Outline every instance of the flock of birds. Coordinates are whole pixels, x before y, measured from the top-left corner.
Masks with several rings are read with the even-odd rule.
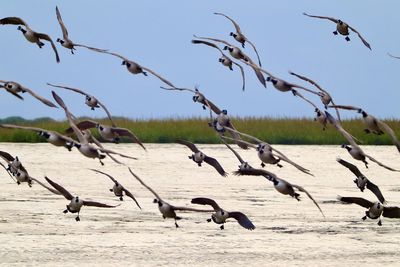
[[[244,67],[250,67],[255,73],[257,78],[265,88],[269,81],[279,92],[289,92],[310,104],[316,113],[315,120],[321,124],[324,131],[329,123],[346,139],[348,144],[343,144],[353,159],[362,161],[368,169],[367,159],[390,171],[399,171],[382,163],[364,152],[358,145],[359,141],[342,127],[339,109],[352,110],[360,113],[365,124],[365,132],[378,135],[388,134],[400,153],[400,144],[393,130],[386,124],[361,108],[347,105],[336,105],[330,93],[312,80],[304,76],[291,72],[289,73],[295,77],[312,85],[313,89],[283,80],[263,68],[256,46],[246,37],[237,23],[230,17],[222,13],[213,13],[228,19],[236,30],[229,34],[240,44],[241,48],[223,39],[195,36],[191,43],[207,46],[218,50],[220,56],[218,61],[232,71],[236,68],[240,70],[242,81],[241,88],[245,91],[245,80]],[[194,94],[192,100],[201,104],[204,110],[209,109],[210,115],[209,125],[218,135],[223,143],[235,156],[240,164],[234,175],[241,175],[261,176],[270,181],[279,193],[290,196],[299,201],[301,192],[309,197],[324,217],[322,209],[309,192],[302,186],[290,183],[264,168],[267,164],[282,167],[286,164],[290,164],[298,170],[312,176],[311,171],[303,167],[265,141],[237,130],[225,109],[221,109],[211,101],[197,88],[193,89],[178,87],[154,71],[119,54],[102,49],[75,43],[70,39],[58,8],[56,6],[56,15],[64,38],[56,40],[73,54],[76,47],[82,47],[98,53],[111,55],[120,59],[130,73],[156,76],[165,86],[161,86],[162,89],[172,91],[186,91]],[[104,125],[92,120],[79,121],[70,111],[67,105],[57,92],[52,91],[52,95],[58,106],[51,101],[39,95],[32,90],[14,81],[0,81],[0,87],[23,101],[21,94],[28,93],[44,104],[50,107],[62,107],[70,127],[63,133],[32,127],[7,124],[0,125],[3,128],[33,131],[47,140],[52,145],[67,148],[70,152],[74,147],[85,157],[96,159],[104,166],[103,159],[107,156],[117,163],[123,164],[116,156],[136,160],[137,158],[105,148],[91,133],[91,129],[96,128],[103,140],[118,143],[122,137],[136,143],[146,150],[145,146],[133,132],[127,129],[118,127],[114,122],[111,114],[103,103],[93,95],[80,89],[47,83],[54,88],[60,88],[80,94],[85,97],[85,104],[93,110],[101,108],[108,116],[111,125]],[[228,218],[233,218],[243,227],[250,230],[256,229],[254,225],[244,213],[236,211],[231,212],[221,208],[214,200],[202,197],[191,199],[192,204],[212,206],[212,209],[199,209],[185,206],[181,207],[170,204],[164,200],[136,174],[128,167],[130,174],[154,195],[154,202],[164,218],[172,218],[178,228],[177,220],[182,219],[177,215],[177,211],[205,212],[213,214],[208,220],[220,225],[221,230]],[[1,150],[0,156],[7,164],[0,163],[17,184],[26,183],[30,186],[35,182],[55,194],[65,197],[69,202],[64,212],[77,213],[76,221],[80,220],[79,214],[83,205],[107,208],[114,208],[118,206],[86,200],[72,194],[58,183],[45,176],[47,184],[31,177],[19,158]],[[337,162],[349,169],[357,178],[353,181],[362,192],[366,187],[376,195],[378,201],[371,201],[357,197],[338,197],[342,203],[355,203],[367,209],[363,218],[377,219],[381,226],[381,216],[392,218],[400,218],[400,208],[386,206],[386,201],[378,186],[371,181],[354,165],[338,157]],[[42,41],[49,41],[56,56],[56,61],[61,62],[56,47],[51,37],[46,34],[35,31],[22,19],[17,17],[7,17],[0,20],[0,25],[18,25],[18,29],[29,42],[37,44],[41,48],[45,45]],[[198,149],[196,145],[186,140],[175,141],[189,148],[194,153],[188,157],[199,166],[206,163],[213,167],[222,177],[228,174],[217,160]],[[329,20],[336,24],[336,29],[332,34],[345,36],[345,41],[350,41],[350,31],[354,32],[368,49],[372,48],[356,29],[339,19],[303,14],[308,17]],[[90,170],[109,177],[114,185],[110,191],[122,201],[124,196],[131,198],[140,210],[142,208],[132,193],[109,174],[95,169]],[[261,168],[252,168],[227,141],[235,143],[242,149],[255,149],[261,162]],[[321,109],[304,94],[315,95],[319,98],[324,108]],[[258,60],[253,60],[244,51],[246,44],[250,45]],[[336,118],[328,112],[328,108],[335,108]]]

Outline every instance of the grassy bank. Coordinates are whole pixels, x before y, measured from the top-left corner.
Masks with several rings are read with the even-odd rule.
[[[322,131],[321,126],[317,123],[310,119],[285,119],[263,118],[250,118],[233,118],[234,125],[240,131],[245,132],[258,138],[274,144],[342,144],[345,140],[332,126],[328,126],[328,130]],[[200,118],[151,120],[133,120],[122,118],[118,118],[114,120],[119,127],[128,128],[138,136],[142,142],[149,143],[172,143],[178,138],[183,138],[198,143],[220,143],[218,138],[215,133],[207,124],[208,120]],[[388,145],[392,144],[389,136],[385,134],[381,136],[363,133],[364,126],[361,120],[347,120],[342,123],[344,128],[363,142],[363,144],[376,145]],[[47,118],[42,118],[34,120],[27,120],[17,117],[12,117],[6,119],[0,120],[0,123],[15,124],[36,127],[62,132],[68,127],[67,121],[57,121]],[[0,128],[0,142],[44,142],[45,140],[33,132],[21,130],[16,130]],[[385,121],[398,135],[400,139],[400,121],[396,120],[387,120]],[[109,124],[109,120],[97,120],[102,123]],[[94,135],[98,137],[97,131],[93,130]]]

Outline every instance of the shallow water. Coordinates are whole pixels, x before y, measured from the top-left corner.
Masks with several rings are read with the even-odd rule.
[[[400,205],[400,173],[387,171],[372,162],[367,170],[363,164],[353,161],[345,150],[337,146],[274,146],[294,161],[311,170],[315,177],[304,174],[286,163],[283,168],[269,165],[265,167],[282,178],[306,188],[320,204],[325,214],[324,219],[314,204],[303,194],[300,203],[290,197],[277,193],[270,182],[261,177],[235,176],[222,177],[207,163],[200,167],[186,157],[192,152],[182,145],[166,144],[147,144],[148,152],[144,152],[139,146],[130,144],[110,145],[106,147],[140,158],[136,160],[121,159],[128,165],[167,202],[181,206],[190,205],[191,198],[203,196],[212,198],[228,211],[243,211],[257,227],[253,232],[242,228],[234,221],[229,221],[221,231],[215,223],[206,223],[209,213],[178,213],[183,219],[179,222],[180,228],[175,228],[173,220],[164,220],[153,202],[153,196],[132,177],[126,167],[105,159],[105,166],[101,166],[98,161],[85,158],[76,150],[72,152],[46,144],[19,144],[1,143],[0,149],[18,156],[31,175],[44,181],[44,174],[64,186],[73,194],[110,204],[121,203],[108,189],[112,187],[112,182],[105,176],[92,172],[87,168],[95,168],[111,174],[136,196],[143,209],[139,210],[131,199],[126,198],[119,207],[112,209],[86,207],[82,209],[80,222],[75,221],[75,215],[62,213],[68,201],[60,196],[54,195],[36,183],[31,189],[25,184],[15,185],[4,171],[0,171],[0,263],[5,266],[24,265],[103,266],[153,266],[168,265],[223,266],[244,264],[257,265],[347,266],[351,264],[367,266],[397,265],[400,259],[400,219],[383,218],[383,226],[379,227],[374,220],[361,221],[366,209],[356,205],[342,205],[335,201],[337,196],[360,196],[375,202],[375,197],[370,191],[360,192],[353,182],[353,174],[335,161],[338,156],[357,165],[366,176],[379,186],[389,205]],[[217,159],[229,174],[236,169],[239,163],[232,153],[222,145],[197,145],[203,152]],[[364,146],[364,151],[393,168],[400,168],[400,156],[393,146]],[[260,163],[254,150],[245,151],[236,149],[253,167],[258,167]]]

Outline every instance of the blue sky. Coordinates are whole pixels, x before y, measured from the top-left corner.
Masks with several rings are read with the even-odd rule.
[[[379,118],[399,118],[399,107],[400,61],[387,56],[387,52],[400,56],[400,30],[399,1],[310,1],[306,0],[290,1],[210,1],[48,1],[14,1],[1,1],[0,17],[17,16],[23,18],[35,31],[48,33],[54,40],[62,36],[55,12],[55,5],[59,7],[71,39],[76,42],[117,52],[162,75],[177,86],[193,88],[196,84],[204,94],[221,108],[227,109],[230,114],[240,116],[313,117],[313,109],[306,103],[287,93],[280,93],[269,84],[267,90],[260,85],[253,72],[246,68],[246,92],[241,92],[241,79],[239,71],[229,71],[218,62],[219,53],[208,47],[191,44],[192,34],[225,39],[234,43],[228,32],[235,30],[229,20],[212,13],[221,11],[237,21],[246,35],[257,47],[265,69],[286,80],[306,85],[288,74],[289,70],[310,77],[331,93],[336,103],[359,106]],[[193,103],[189,93],[164,91],[158,88],[162,84],[156,77],[130,74],[117,58],[80,48],[74,55],[57,43],[61,63],[57,65],[49,43],[42,49],[26,41],[15,25],[0,25],[1,80],[17,81],[51,100],[51,87],[46,86],[47,82],[80,88],[94,95],[104,103],[113,115],[139,119],[175,117],[208,116],[198,104]],[[49,108],[28,96],[22,101],[0,90],[1,117],[16,116],[31,118],[47,116],[62,120],[65,115],[62,110]],[[372,51],[366,48],[354,33],[350,35],[351,41],[346,43],[343,36],[334,36],[335,24],[325,20],[314,19],[304,16],[302,12],[339,18],[356,28],[371,45]],[[105,113],[100,110],[92,111],[85,105],[82,96],[68,91],[58,91],[75,115],[82,116],[104,117]],[[342,112],[344,117],[353,117],[354,113]],[[249,46],[245,51],[251,56],[255,56]],[[311,97],[317,104],[319,99]]]

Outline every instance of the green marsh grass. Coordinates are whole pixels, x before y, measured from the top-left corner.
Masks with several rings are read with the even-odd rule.
[[[231,118],[237,130],[241,131],[273,144],[314,144],[318,145],[327,144],[341,144],[347,142],[331,125],[323,132],[321,125],[309,118],[267,118],[247,117],[245,118]],[[193,118],[152,119],[146,120],[135,120],[123,118],[115,118],[114,121],[120,127],[129,129],[137,135],[142,142],[147,143],[173,143],[176,139],[181,138],[197,143],[220,143],[219,138],[212,129],[208,125],[208,120],[204,118],[193,117]],[[359,119],[353,119],[351,120],[345,120],[341,123],[345,129],[360,140],[366,145],[392,145],[390,138],[387,134],[379,136],[365,133],[363,122]],[[41,118],[33,120],[28,120],[18,117],[10,117],[0,121],[3,124],[12,124],[42,128],[55,131],[62,133],[68,126],[67,121],[58,121],[47,118]],[[0,128],[0,142],[24,142],[33,143],[46,141],[34,132],[29,131]],[[400,121],[392,119],[393,120],[384,120],[397,134],[400,139]],[[108,119],[99,119],[99,123],[110,124]],[[95,137],[99,137],[97,132],[94,128],[93,133]],[[127,141],[123,139],[122,142]]]

